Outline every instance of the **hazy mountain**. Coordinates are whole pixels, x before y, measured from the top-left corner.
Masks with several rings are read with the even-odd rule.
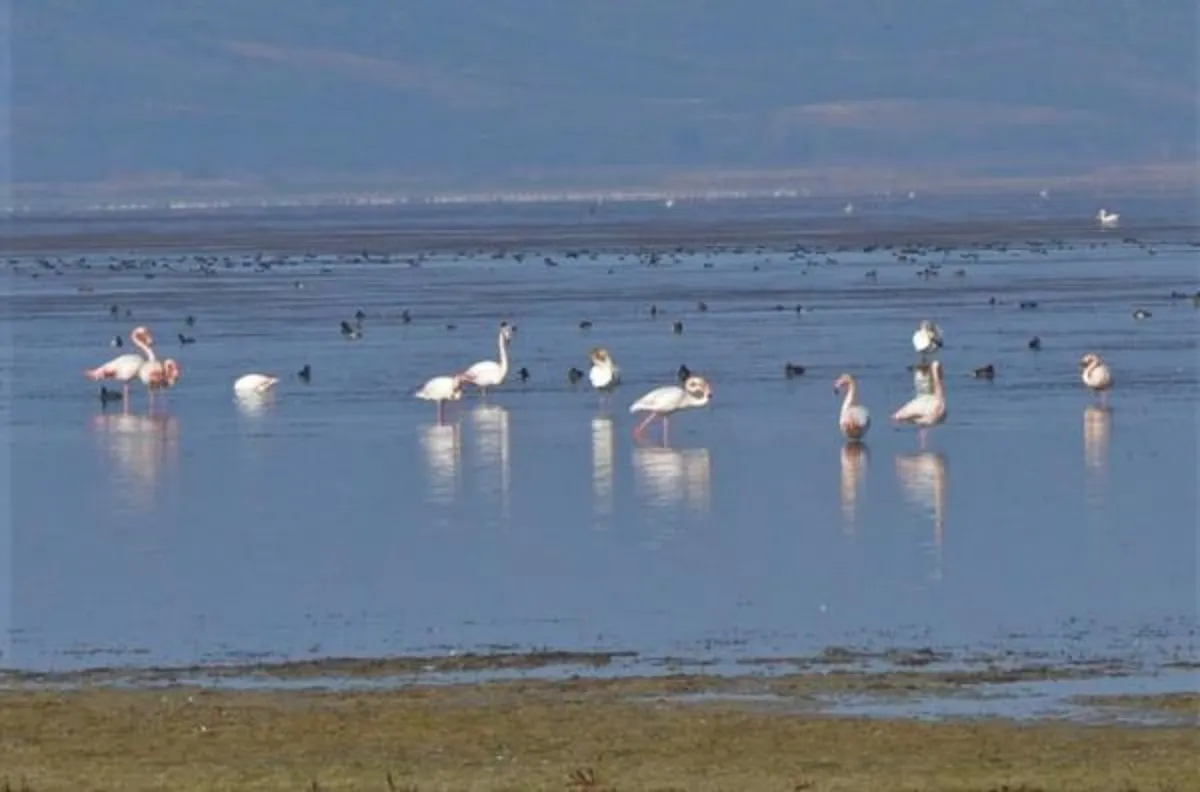
[[[11,155],[15,180],[26,182],[132,178],[161,172],[192,178],[265,178],[276,184],[326,178],[360,181],[421,178],[437,184],[477,184],[543,172],[619,181],[653,170],[756,169],[838,164],[910,167],[936,163],[986,172],[1185,160],[1197,157],[1197,29],[1195,0],[1003,0],[843,0],[709,0],[54,0],[17,0],[11,11]]]

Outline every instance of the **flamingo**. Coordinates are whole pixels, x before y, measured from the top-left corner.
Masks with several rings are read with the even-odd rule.
[[[122,383],[124,404],[129,405],[129,384],[137,377],[142,367],[146,362],[155,360],[153,349],[154,340],[148,328],[138,325],[130,334],[130,340],[142,353],[126,353],[116,357],[96,368],[85,370],[85,376],[94,381],[113,380]]]
[[[181,372],[178,364],[174,359],[168,358],[159,362],[151,349],[151,358],[143,363],[138,372],[138,378],[146,386],[149,400],[153,404],[153,395],[156,390],[164,390],[174,387],[180,376]]]
[[[673,385],[660,387],[648,392],[632,404],[628,410],[632,415],[641,412],[650,413],[634,430],[634,437],[640,439],[644,430],[656,417],[661,417],[663,424],[663,443],[667,443],[669,427],[669,415],[681,410],[705,406],[709,404],[713,397],[713,390],[709,383],[701,376],[693,375],[686,379],[682,387]]]
[[[605,395],[609,394],[620,384],[620,370],[612,359],[610,354],[605,348],[597,347],[590,350],[590,357],[592,365],[588,373],[589,380],[594,389]]]
[[[1104,400],[1107,392],[1113,387],[1114,379],[1110,367],[1096,353],[1087,353],[1080,359],[1081,379],[1085,385]]]
[[[834,382],[834,392],[838,393],[844,386],[846,391],[839,417],[839,427],[846,438],[855,441],[861,440],[866,434],[870,426],[870,415],[868,409],[856,402],[857,392],[857,383],[855,378],[848,374],[843,374]]]
[[[437,403],[437,414],[439,426],[444,420],[444,404],[448,401],[456,401],[462,398],[464,375],[445,375],[433,377],[421,386],[414,394],[416,398]]]
[[[499,386],[505,381],[509,368],[508,345],[512,338],[514,327],[507,322],[501,322],[498,336],[499,362],[491,361],[481,361],[474,364],[460,374],[462,381],[477,386],[485,396],[488,388]]]
[[[940,328],[933,322],[929,320],[923,320],[912,336],[912,343],[915,350],[923,356],[943,346],[943,341]]]
[[[233,385],[234,392],[239,395],[262,394],[271,390],[279,381],[278,377],[257,373],[245,374],[236,380]]]
[[[919,394],[898,409],[892,416],[893,421],[901,423],[909,423],[920,427],[920,443],[924,450],[927,429],[943,422],[947,413],[942,365],[939,361],[934,361],[931,365],[933,384],[933,392]]]
[[[1105,208],[1100,208],[1096,216],[1097,220],[1102,227],[1114,227],[1118,225],[1120,214],[1118,213],[1108,213]]]

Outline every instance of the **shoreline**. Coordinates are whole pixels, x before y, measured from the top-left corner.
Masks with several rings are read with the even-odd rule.
[[[857,218],[841,219],[658,220],[568,224],[510,223],[501,228],[483,225],[439,225],[431,223],[407,229],[367,226],[355,227],[349,217],[345,226],[321,231],[301,226],[267,230],[256,227],[255,220],[214,215],[200,219],[209,229],[157,231],[152,220],[133,221],[140,229],[103,231],[53,230],[54,225],[70,226],[73,220],[46,222],[51,230],[35,233],[20,229],[20,222],[9,222],[0,257],[63,253],[163,253],[268,252],[283,255],[307,254],[408,255],[489,251],[553,251],[608,252],[678,248],[696,250],[738,246],[789,250],[799,246],[857,248],[876,246],[950,246],[998,244],[1031,239],[1119,241],[1132,237],[1162,241],[1196,241],[1200,226],[1176,223],[1132,225],[1126,228],[1101,229],[1093,221],[1027,220],[918,221],[890,224]]]
[[[1185,716],[1169,725],[1133,725],[1114,719],[1091,723],[975,717],[941,721],[832,715],[820,711],[818,695],[802,687],[772,699],[756,694],[710,696],[694,677],[678,676],[655,681],[574,679],[421,686],[375,691],[296,690],[286,691],[216,690],[180,685],[158,688],[86,687],[72,691],[0,690],[0,777],[13,791],[76,788],[201,790],[215,788],[428,790],[655,789],[718,790],[838,789],[847,792],[894,790],[997,792],[1001,790],[1184,790],[1200,775],[1200,743],[1193,719],[1200,695],[1105,697],[1097,703],[1110,709],[1146,709]]]

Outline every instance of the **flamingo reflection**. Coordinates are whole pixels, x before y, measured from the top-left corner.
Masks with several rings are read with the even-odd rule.
[[[1112,417],[1111,408],[1105,405],[1091,404],[1084,409],[1083,418],[1084,459],[1090,501],[1097,502],[1106,488],[1107,470]]]
[[[419,430],[419,437],[429,474],[429,496],[432,501],[440,503],[449,503],[453,501],[458,488],[461,459],[461,428],[457,422],[450,424],[435,424],[423,426]]]
[[[945,457],[940,453],[926,451],[909,455],[896,455],[895,466],[897,477],[906,499],[917,507],[929,512],[933,525],[933,544],[934,566],[933,579],[941,581],[943,574],[942,570],[947,488]]]
[[[708,448],[680,450],[663,447],[638,447],[633,450],[633,464],[636,481],[651,503],[657,506],[668,507],[685,503],[697,512],[708,512],[711,500],[711,463]]]
[[[614,425],[612,419],[607,417],[595,417],[591,421],[592,437],[592,487],[595,512],[599,515],[611,514],[613,508],[614,488]]]
[[[139,510],[146,510],[152,507],[155,493],[163,471],[177,460],[179,431],[178,421],[174,416],[162,413],[142,415],[124,412],[96,414],[92,420],[92,428],[97,438],[114,462],[119,479],[113,489],[129,501],[129,505]]]
[[[498,480],[495,485],[500,492],[502,514],[508,512],[511,477],[509,416],[508,410],[502,406],[489,404],[479,404],[470,413],[476,432],[478,451],[482,469],[496,473]]]
[[[856,534],[858,497],[865,482],[867,466],[869,459],[869,453],[865,444],[851,441],[843,446],[840,457],[841,462],[840,497],[844,533],[851,538]]]
[[[275,397],[274,391],[259,392],[255,391],[244,391],[235,393],[234,400],[240,413],[247,417],[261,417],[267,409],[273,405]]]

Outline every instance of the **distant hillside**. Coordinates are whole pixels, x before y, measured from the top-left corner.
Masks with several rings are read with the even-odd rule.
[[[368,182],[400,177],[466,185],[530,175],[662,169],[762,168],[881,164],[909,167],[938,163],[986,174],[1191,159],[1197,157],[1197,27],[1194,1],[962,0],[805,0],[486,0],[40,0],[12,4],[12,167],[19,182],[105,180],[158,172],[188,179],[264,179],[278,185],[334,178]]]

